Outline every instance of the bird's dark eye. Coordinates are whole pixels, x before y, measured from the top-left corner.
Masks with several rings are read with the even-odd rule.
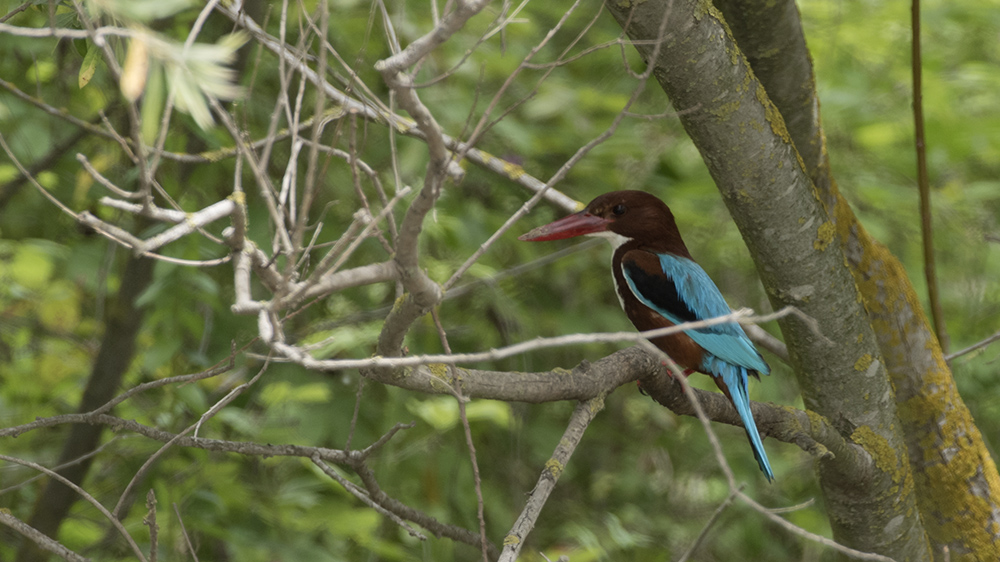
[[[614,215],[620,216],[626,213],[626,206],[622,204],[620,204],[613,207],[612,211]]]

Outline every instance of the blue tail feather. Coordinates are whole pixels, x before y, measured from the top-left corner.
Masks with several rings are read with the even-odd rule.
[[[729,364],[725,364],[719,369],[721,378],[728,388],[731,399],[743,423],[755,457],[761,470],[769,481],[773,481],[774,476],[755,422],[752,415],[748,393],[748,373],[746,368],[734,366]]]

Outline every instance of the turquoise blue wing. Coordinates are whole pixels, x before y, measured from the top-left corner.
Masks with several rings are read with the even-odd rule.
[[[705,271],[692,260],[670,254],[657,254],[662,271],[648,271],[640,265],[638,260],[629,258],[629,251],[622,259],[623,274],[631,291],[642,303],[676,324],[690,321],[703,320],[730,314],[731,310],[717,287]],[[715,358],[706,357],[703,365],[708,372],[721,375],[720,366],[715,359],[764,374],[769,374],[770,369],[738,323],[732,322],[705,328],[686,330],[685,333]]]

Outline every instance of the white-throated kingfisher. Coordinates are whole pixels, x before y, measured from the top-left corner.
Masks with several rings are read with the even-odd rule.
[[[720,291],[708,275],[692,258],[681,237],[670,209],[659,198],[641,191],[626,190],[607,193],[591,201],[584,210],[533,230],[519,237],[522,241],[550,241],[585,235],[604,237],[609,240],[614,248],[612,271],[618,298],[629,319],[639,331],[647,331],[684,323],[727,315],[732,312]],[[663,351],[687,373],[698,372],[710,375],[734,406],[743,423],[758,465],[770,482],[774,477],[752,414],[748,394],[748,378],[770,373],[769,367],[739,324],[733,322],[652,338],[651,342]]]

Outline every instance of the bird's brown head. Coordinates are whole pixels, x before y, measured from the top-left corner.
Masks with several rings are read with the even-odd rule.
[[[674,218],[669,208],[658,198],[648,193],[634,190],[623,190],[602,194],[589,203],[584,210],[549,224],[536,228],[518,238],[523,241],[544,241],[561,239],[584,235],[595,235],[608,237],[616,235],[628,240],[636,240],[644,245],[659,246],[666,244],[672,248],[663,248],[677,253],[687,254],[679,235]]]

